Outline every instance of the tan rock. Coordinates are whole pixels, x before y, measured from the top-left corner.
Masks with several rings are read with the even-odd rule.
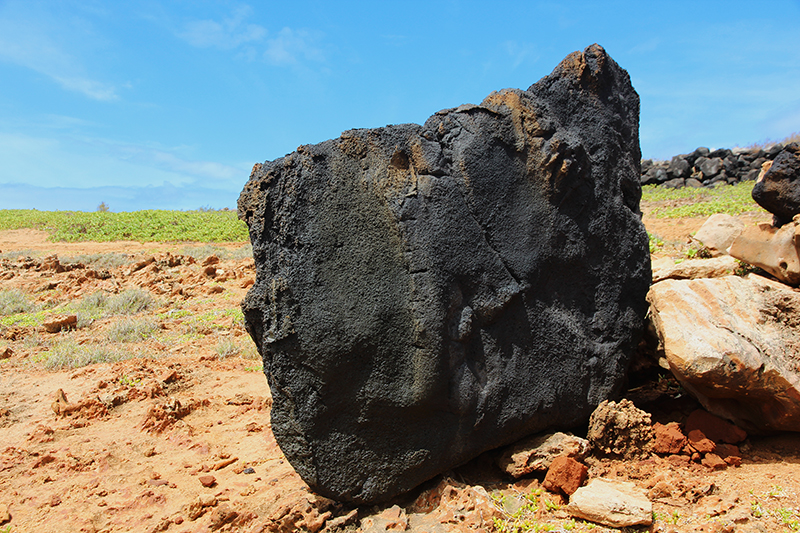
[[[651,307],[650,316],[670,368],[682,385],[699,400],[706,410],[749,430],[800,430],[800,295],[783,285],[751,274],[746,278],[731,276],[714,279],[682,280],[667,280],[652,286],[648,296]]]
[[[518,478],[533,472],[546,472],[555,458],[562,455],[570,457],[581,462],[589,453],[589,442],[585,439],[568,434],[558,432],[553,434],[541,434],[528,437],[509,447],[496,461],[499,467],[513,477]]]
[[[667,279],[692,279],[721,277],[733,274],[738,266],[736,259],[727,255],[708,259],[691,259],[676,263],[670,259],[666,261],[653,262],[653,281],[654,283]]]
[[[590,417],[587,437],[593,449],[601,454],[609,456],[630,459],[646,455],[651,451],[654,433],[650,414],[637,408],[630,400],[623,399],[619,402],[605,400],[600,403]]]
[[[0,524],[2,524],[11,520],[11,516],[8,507],[4,504],[0,504]]]
[[[62,330],[73,329],[77,326],[77,315],[67,315],[65,316],[59,316],[53,317],[48,321],[43,323],[42,325],[47,332],[52,333],[56,333],[62,331]]]
[[[744,229],[744,223],[737,218],[727,214],[718,213],[710,216],[694,236],[694,239],[698,241],[710,251],[713,256],[727,255],[727,251],[735,239],[741,234]]]
[[[635,487],[632,483],[597,478],[592,480],[585,486],[578,489],[570,498],[567,510],[574,517],[604,525],[617,528],[639,525],[650,525],[652,521],[652,505],[645,492]]]
[[[800,242],[800,227],[795,220],[778,228],[766,223],[748,227],[735,239],[728,252],[731,256],[763,269],[782,281],[794,286],[800,284],[800,254],[797,249]]]

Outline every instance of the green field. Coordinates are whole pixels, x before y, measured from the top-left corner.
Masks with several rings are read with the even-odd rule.
[[[50,240],[72,242],[90,241],[101,242],[126,240],[145,242],[244,242],[249,240],[246,224],[238,219],[235,211],[186,211],[148,210],[116,213],[106,212],[15,210],[0,210],[0,230],[7,230],[28,228],[46,231],[50,234]]]
[[[652,214],[658,218],[705,217],[718,213],[736,215],[748,212],[767,212],[752,200],[751,194],[755,181],[740,182],[735,185],[724,185],[713,189],[685,187],[678,189],[673,189],[651,185],[642,186],[642,202],[654,204]]]

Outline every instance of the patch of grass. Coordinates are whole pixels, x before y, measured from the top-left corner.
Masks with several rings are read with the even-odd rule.
[[[159,330],[159,324],[151,318],[137,317],[132,318],[126,318],[113,322],[106,331],[106,338],[112,342],[120,342],[125,343],[142,341],[153,336],[155,332]]]
[[[659,249],[663,247],[665,243],[658,235],[652,234],[648,232],[649,244],[649,251],[651,254],[656,253]]]
[[[31,304],[26,295],[18,289],[4,289],[0,291],[0,315],[10,315],[20,313],[27,313],[33,310],[33,304]]]
[[[233,340],[228,338],[224,338],[219,340],[215,348],[215,350],[219,358],[225,358],[237,355],[241,350],[241,346]]]
[[[734,215],[750,212],[759,212],[766,213],[766,211],[753,201],[751,195],[754,182],[744,182],[734,185],[717,187],[713,189],[684,187],[677,189],[648,185],[642,187],[642,201],[652,203],[662,202],[669,205],[658,206],[653,209],[653,215],[659,218],[704,217],[719,213]]]
[[[246,225],[237,218],[236,211],[183,211],[149,210],[116,213],[99,211],[92,212],[70,211],[6,210],[0,210],[0,230],[29,228],[47,231],[53,241],[79,242],[88,241],[104,242],[123,240],[146,242],[245,242],[249,240]]]
[[[37,312],[23,313],[17,313],[5,316],[0,316],[0,325],[7,327],[15,326],[24,328],[41,326],[47,316],[51,314],[51,312],[46,310],[35,311]]]
[[[116,268],[124,266],[131,262],[131,256],[120,253],[97,253],[93,254],[79,254],[72,256],[61,258],[61,262],[64,264],[80,263],[89,266],[101,268]]]
[[[137,287],[126,290],[117,294],[110,295],[105,302],[104,307],[106,314],[119,315],[127,315],[139,313],[155,306],[157,302],[149,291]]]
[[[82,345],[71,339],[66,339],[56,343],[47,350],[35,358],[35,362],[40,362],[49,370],[57,370],[78,368],[98,363],[108,363],[136,357],[141,354],[133,354],[111,347],[93,344]]]
[[[231,249],[220,246],[216,246],[212,244],[207,244],[200,246],[196,246],[186,247],[179,249],[178,253],[193,257],[197,260],[202,260],[214,254],[222,260],[238,260],[252,258],[252,247],[249,243],[235,249]],[[248,235],[245,240],[249,239]]]

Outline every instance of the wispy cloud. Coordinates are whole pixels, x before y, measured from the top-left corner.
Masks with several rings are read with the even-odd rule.
[[[276,37],[268,40],[266,49],[264,53],[264,58],[273,65],[282,66],[294,65],[303,60],[307,60],[319,62],[324,61],[324,54],[321,48],[316,45],[317,36],[306,30],[293,30],[289,28],[284,28],[278,32]]]
[[[519,42],[512,40],[508,40],[503,43],[503,47],[505,51],[512,59],[512,68],[516,68],[526,61],[530,60],[535,62],[539,57],[536,46],[531,43]]]
[[[226,50],[233,49],[247,43],[259,42],[267,35],[267,31],[262,25],[248,23],[244,21],[252,15],[252,9],[247,5],[237,7],[230,16],[218,21],[207,19],[187,22],[177,35],[191,45],[202,48],[216,48]]]
[[[85,67],[79,58],[69,51],[68,39],[57,38],[58,33],[54,28],[63,26],[63,21],[55,21],[48,15],[34,9],[29,10],[25,4],[11,1],[0,7],[0,61],[19,65],[49,77],[64,89],[82,94],[89,98],[102,101],[110,101],[119,99],[116,87],[112,84],[100,81],[86,74]]]
[[[219,20],[209,19],[187,21],[176,34],[181,39],[193,46],[200,48],[213,48],[221,50],[238,50],[241,56],[252,60],[260,57],[269,64],[283,67],[300,65],[305,62],[323,62],[325,58],[324,50],[319,44],[322,37],[320,33],[307,30],[285,27],[272,35],[263,25],[247,22],[254,14],[252,8],[246,5],[242,5],[235,8],[230,15]]]

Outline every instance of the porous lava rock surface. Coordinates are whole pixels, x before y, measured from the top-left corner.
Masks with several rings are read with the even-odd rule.
[[[792,220],[794,216],[800,214],[800,145],[791,142],[775,158],[772,165],[760,178],[754,186],[752,196],[756,202],[774,215],[774,222],[775,226],[781,226]]]
[[[627,74],[597,44],[567,56],[551,74],[525,90],[508,89],[490,94],[480,105],[464,105],[435,113],[424,125],[408,124],[344,132],[339,138],[301,147],[281,159],[256,165],[239,199],[239,214],[249,227],[257,271],[256,282],[242,304],[247,328],[262,356],[273,399],[272,430],[285,456],[314,491],[333,499],[363,503],[382,502],[486,451],[549,427],[572,427],[585,421],[598,403],[620,391],[630,356],[640,336],[651,277],[647,236],[640,218],[639,100]]]

